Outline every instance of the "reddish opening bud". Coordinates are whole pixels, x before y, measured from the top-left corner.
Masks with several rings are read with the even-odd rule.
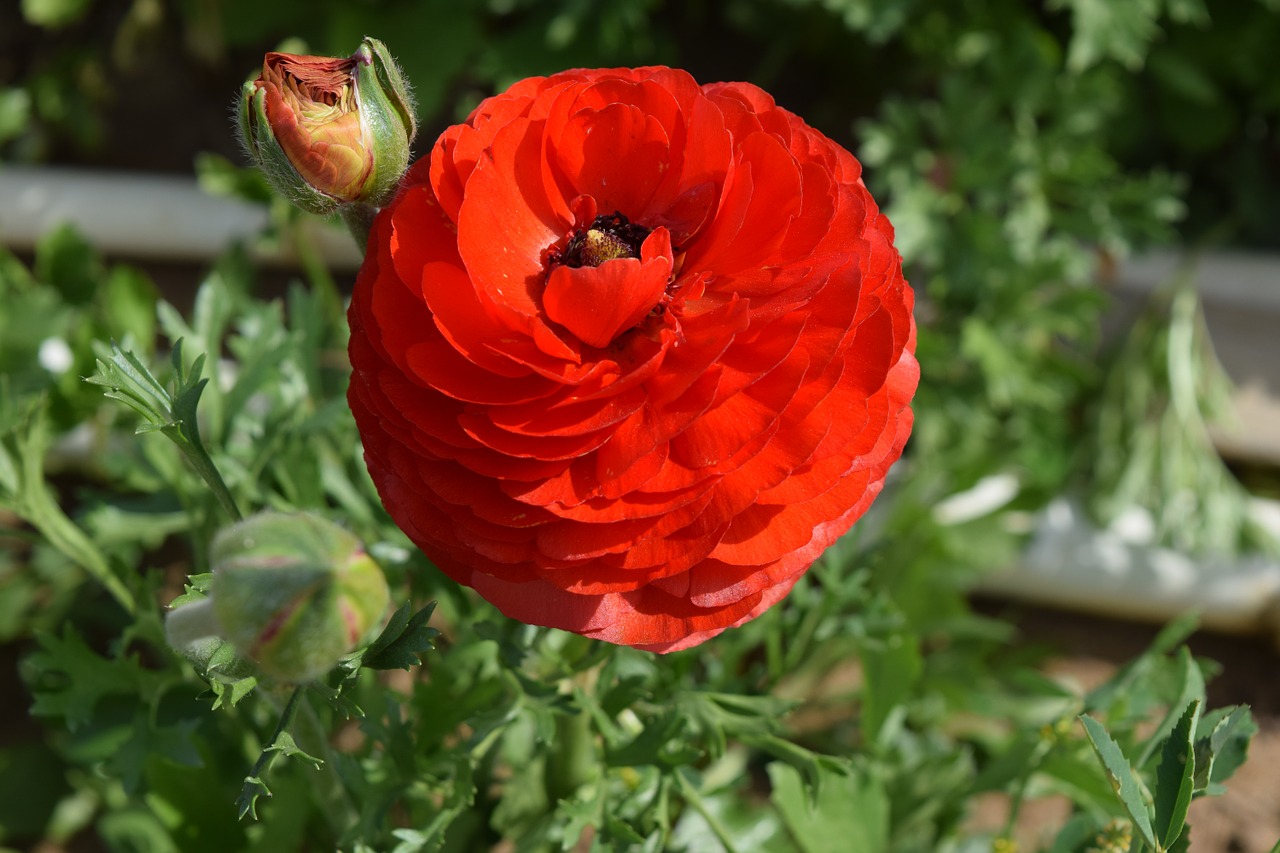
[[[305,210],[326,215],[344,204],[382,205],[389,197],[409,163],[409,147],[417,130],[408,87],[382,43],[367,37],[355,54],[346,59],[274,53],[266,54],[261,75],[245,85],[241,106],[241,129],[248,151],[276,188]]]

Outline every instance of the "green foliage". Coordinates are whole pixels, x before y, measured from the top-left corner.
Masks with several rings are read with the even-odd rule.
[[[337,847],[342,849],[471,850],[518,838],[521,850],[604,849],[813,851],[849,842],[869,851],[935,850],[962,839],[969,797],[995,791],[1016,805],[1047,793],[1065,793],[1077,808],[1054,849],[1077,850],[1119,816],[1170,850],[1183,839],[1189,799],[1216,791],[1241,762],[1254,727],[1245,708],[1205,711],[1202,667],[1178,646],[1191,627],[1181,622],[1104,686],[1084,696],[1037,674],[1006,626],[971,615],[963,601],[966,575],[1017,537],[980,524],[942,524],[922,508],[933,478],[913,478],[895,487],[880,515],[826,556],[778,608],[705,647],[660,658],[506,620],[428,567],[379,511],[343,401],[341,308],[327,279],[289,289],[287,304],[253,299],[248,267],[234,254],[215,267],[186,316],[158,303],[158,352],[102,348],[91,383],[107,391],[86,418],[128,461],[94,465],[100,494],[69,515],[49,492],[40,511],[57,512],[53,525],[21,502],[39,547],[96,568],[67,592],[66,610],[94,614],[42,632],[22,668],[50,758],[75,784],[50,783],[40,835],[56,836],[56,817],[80,802],[80,824],[111,845],[190,850]],[[220,481],[236,507],[315,510],[342,517],[369,545],[405,601],[379,637],[320,682],[283,693],[217,640],[188,662],[165,647],[157,589],[172,582],[157,555],[179,553],[188,586],[172,604],[194,603],[209,589],[203,563],[209,535],[226,520],[210,490]],[[50,488],[37,467],[52,439],[49,424],[14,415],[1,479],[9,495]],[[30,272],[11,264],[9,275],[31,293],[52,270],[107,270],[65,235],[59,243],[71,257]],[[96,309],[72,290],[49,303],[71,320]],[[132,603],[132,617],[94,605],[113,588]],[[218,479],[204,478],[187,450],[198,443]],[[12,630],[37,632],[41,615],[33,609]],[[229,354],[214,371],[196,350]],[[1088,732],[1073,732],[1068,722],[1083,712]],[[429,591],[439,602],[413,608]],[[1109,778],[1123,780],[1118,801]]]
[[[1191,553],[1218,555],[1277,548],[1251,514],[1249,495],[1230,472],[1214,448],[1207,427],[1227,415],[1229,382],[1213,353],[1197,296],[1190,283],[1183,281],[1156,295],[1114,356],[1096,406],[1093,432],[1082,451],[1090,463],[1094,513],[1107,523],[1127,512],[1144,511],[1152,519],[1152,540]]]
[[[887,848],[890,806],[885,790],[873,776],[852,770],[844,774],[824,772],[816,785],[808,786],[797,770],[786,764],[776,762],[768,766],[774,804],[778,807],[793,839],[804,853],[819,853],[843,851],[879,851]]]
[[[508,840],[518,850],[983,850],[1015,836],[1021,807],[1044,796],[1065,796],[1072,813],[1043,849],[1072,853],[1104,840],[1185,850],[1189,802],[1222,792],[1257,729],[1247,709],[1206,707],[1206,667],[1182,646],[1193,625],[1180,621],[1104,684],[1086,693],[1045,675],[1009,624],[973,614],[965,594],[980,572],[1010,563],[1024,543],[1025,519],[1050,496],[1082,481],[1109,510],[1140,504],[1162,521],[1170,543],[1188,546],[1228,532],[1227,550],[1253,544],[1242,528],[1164,502],[1171,488],[1148,489],[1154,471],[1182,488],[1231,490],[1233,483],[1191,427],[1220,390],[1182,302],[1141,328],[1115,362],[1099,365],[1096,331],[1107,301],[1098,283],[1111,259],[1171,237],[1204,168],[1192,154],[1217,155],[1215,187],[1248,188],[1234,231],[1269,234],[1277,212],[1264,191],[1269,138],[1237,133],[1251,114],[1269,123],[1280,111],[1275,75],[1266,75],[1278,10],[1242,2],[1207,19],[1195,0],[1062,0],[1043,10],[1012,2],[801,0],[588,3],[521,0],[361,4],[233,1],[175,6],[172,24],[203,61],[261,51],[294,34],[314,51],[347,54],[365,33],[386,37],[416,86],[426,136],[517,77],[578,65],[684,63],[703,79],[753,79],[861,156],[871,187],[891,217],[919,300],[920,389],[912,447],[871,514],[800,582],[782,606],[700,648],[662,658],[508,621],[430,566],[381,512],[344,398],[346,333],[339,290],[303,243],[305,275],[278,300],[258,297],[247,255],[232,250],[211,269],[186,311],[162,301],[142,272],[106,263],[73,231],[52,231],[27,263],[0,251],[0,504],[13,522],[0,547],[0,638],[20,644],[35,740],[0,750],[0,844],[64,843],[88,836],[115,850],[485,850]],[[216,640],[188,662],[165,645],[161,609],[205,595],[208,541],[230,515],[266,508],[315,511],[351,527],[385,569],[400,602],[381,636],[320,681],[288,693]],[[137,3],[108,40],[90,20],[100,3],[24,2],[28,33],[59,30],[52,61],[0,89],[0,144],[6,157],[37,160],[57,137],[91,141],[104,67],[143,60],[149,24]],[[935,511],[942,499],[996,473],[1017,482],[1007,503],[965,520]],[[261,180],[211,156],[200,165],[206,187],[267,202]],[[1007,826],[975,831],[968,813],[980,795],[1009,804]],[[1119,455],[1083,472],[1079,449],[1092,442]],[[18,789],[31,810],[4,808]]]
[[[439,633],[436,629],[428,627],[427,623],[435,609],[434,601],[411,615],[411,604],[407,602],[393,613],[380,636],[358,655],[358,665],[376,670],[397,669],[409,670],[420,663],[422,653],[434,649],[434,641]],[[355,672],[359,667],[352,667]]]

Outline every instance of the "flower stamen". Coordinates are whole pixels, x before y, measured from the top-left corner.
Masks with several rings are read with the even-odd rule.
[[[572,235],[563,251],[551,253],[548,269],[561,265],[573,268],[596,267],[609,260],[641,257],[641,245],[652,230],[632,223],[621,213],[615,211],[611,216],[597,216],[589,228],[577,231]]]

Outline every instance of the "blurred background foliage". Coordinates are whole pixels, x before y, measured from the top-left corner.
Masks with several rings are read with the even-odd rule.
[[[1124,345],[1110,346],[1101,335],[1116,263],[1150,246],[1280,248],[1280,76],[1272,72],[1280,22],[1277,0],[1048,0],[613,0],[24,0],[0,5],[0,161],[190,172],[195,160],[236,184],[229,102],[268,49],[346,56],[366,33],[384,40],[416,88],[421,116],[419,151],[484,97],[522,77],[574,67],[660,63],[684,67],[700,80],[751,80],[861,157],[869,186],[892,220],[919,303],[921,381],[913,442],[873,512],[819,564],[782,607],[698,650],[659,660],[509,623],[422,563],[377,507],[344,401],[342,281],[312,263],[279,299],[257,296],[260,273],[235,249],[204,274],[197,293],[162,294],[145,270],[105,260],[71,230],[51,232],[30,257],[0,253],[0,508],[16,521],[0,535],[0,637],[24,674],[0,693],[33,696],[37,721],[17,720],[0,747],[0,844],[94,838],[112,850],[482,849],[503,837],[527,839],[519,849],[570,849],[584,836],[604,849],[825,850],[823,839],[857,838],[866,850],[981,850],[1012,835],[1021,802],[1052,793],[1072,803],[1068,823],[1039,838],[1045,850],[1082,851],[1136,816],[1113,791],[1074,715],[1101,716],[1147,787],[1168,792],[1161,751],[1178,737],[1223,757],[1195,792],[1212,793],[1241,760],[1250,725],[1222,711],[1185,730],[1180,717],[1217,669],[1178,648],[1190,626],[1175,627],[1107,684],[1087,693],[1042,678],[1009,624],[973,614],[965,595],[982,572],[1010,564],[1026,541],[1029,514],[1065,490],[1084,490],[1102,521],[1138,504],[1152,511],[1162,543],[1224,553],[1266,545],[1248,523],[1248,501],[1202,433],[1225,388],[1185,290],[1162,295]],[[283,762],[260,824],[236,824],[231,802],[272,725],[277,698],[265,691],[209,714],[198,677],[164,648],[159,617],[221,522],[216,504],[160,436],[132,437],[135,420],[85,382],[108,340],[122,341],[164,378],[165,351],[180,337],[188,355],[221,354],[200,410],[210,451],[242,508],[317,509],[343,521],[372,545],[402,598],[439,598],[444,647],[414,680],[363,677],[354,696],[367,715],[358,727],[317,693],[306,734],[325,769]],[[992,475],[1011,475],[1018,486],[1006,504],[957,522],[934,511],[940,501]],[[1006,825],[973,827],[971,803],[994,791],[1009,804]],[[568,757],[563,745],[586,744],[597,763]],[[1180,831],[1167,809],[1157,832]]]

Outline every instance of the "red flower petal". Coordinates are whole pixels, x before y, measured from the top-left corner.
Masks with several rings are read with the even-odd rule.
[[[748,83],[700,87],[682,71],[646,68],[575,71],[524,81],[480,105],[465,124],[449,129],[376,222],[351,304],[351,402],[373,480],[393,518],[439,567],[515,618],[657,652],[687,648],[753,618],[784,597],[807,567],[868,508],[911,433],[910,401],[918,381],[911,290],[904,281],[890,226],[861,183],[858,161]],[[575,255],[582,245],[611,246],[602,259]],[[600,227],[613,243],[581,242],[583,233]]]

